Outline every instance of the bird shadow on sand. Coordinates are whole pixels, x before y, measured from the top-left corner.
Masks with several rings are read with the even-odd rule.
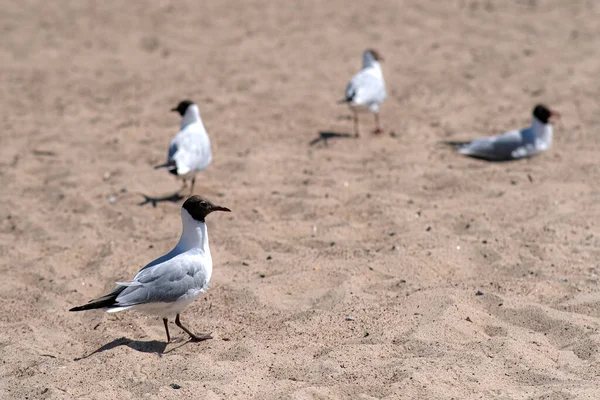
[[[139,206],[143,206],[147,204],[152,204],[153,207],[156,208],[157,204],[163,202],[170,202],[177,203],[185,198],[178,192],[171,195],[160,197],[153,197],[146,195],[142,193],[140,194],[144,197],[144,201],[138,203]]]
[[[78,361],[86,359],[96,354],[111,350],[120,346],[126,346],[134,350],[144,353],[155,353],[160,356],[167,354],[187,344],[190,341],[182,341],[177,346],[165,351],[168,345],[166,342],[153,340],[149,341],[138,341],[129,339],[125,337],[113,340],[113,341],[102,346],[89,354],[74,359],[74,361]]]
[[[517,159],[492,159],[475,155],[465,155],[466,157],[488,163],[512,163],[520,161],[527,158],[529,157],[525,157]]]
[[[326,147],[328,144],[328,140],[336,138],[336,139],[341,138],[354,138],[354,135],[347,133],[340,133],[329,131],[320,131],[317,137],[310,142],[309,143],[310,146],[313,146],[321,142],[323,142]]]

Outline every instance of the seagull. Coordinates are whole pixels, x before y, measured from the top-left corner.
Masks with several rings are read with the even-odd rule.
[[[533,156],[539,153],[547,151],[552,145],[553,134],[552,119],[556,119],[560,118],[560,113],[551,110],[543,104],[537,104],[533,110],[532,115],[532,123],[529,127],[519,130],[512,130],[496,136],[479,138],[466,142],[444,142],[447,144],[455,146],[460,153],[471,157],[478,158],[490,161],[505,161],[519,159]]]
[[[183,186],[181,191],[185,189],[187,185],[187,180],[191,178],[191,185],[190,194],[193,194],[196,173],[206,169],[212,160],[212,156],[210,139],[206,131],[201,119],[198,106],[190,100],[183,100],[174,108],[170,111],[177,112],[182,116],[180,132],[171,140],[168,152],[168,162],[154,168],[167,168],[169,172],[175,175],[183,180]]]
[[[192,196],[185,201],[181,210],[183,229],[179,242],[169,253],[149,263],[137,273],[131,281],[116,283],[116,288],[109,293],[82,306],[72,308],[68,311],[81,311],[95,309],[103,309],[108,312],[117,312],[131,309],[162,317],[167,337],[167,342],[171,342],[168,326],[168,318],[175,318],[175,324],[190,336],[192,342],[212,339],[210,334],[195,334],[181,324],[180,313],[207,289],[212,275],[212,263],[205,217],[213,211],[231,212],[228,208],[214,205],[198,196]]]
[[[377,51],[372,49],[366,49],[363,54],[363,68],[350,81],[346,89],[345,98],[337,103],[347,103],[353,112],[354,130],[355,136],[359,137],[358,112],[369,112],[374,113],[376,129],[372,132],[379,134],[383,132],[379,122],[379,107],[386,97],[385,83],[380,62],[384,60]]]

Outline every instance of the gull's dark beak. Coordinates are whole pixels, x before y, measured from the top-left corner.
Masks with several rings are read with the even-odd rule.
[[[550,118],[552,120],[557,120],[561,118],[561,116],[559,112],[552,110],[549,112],[551,113]]]
[[[216,211],[231,212],[231,210],[225,207],[217,206],[212,206],[211,211],[212,212]]]
[[[169,110],[172,112],[177,112],[178,111],[177,107],[175,107]]]

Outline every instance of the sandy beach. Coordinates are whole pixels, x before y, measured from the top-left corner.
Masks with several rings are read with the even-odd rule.
[[[0,103],[0,273],[0,398],[5,399],[474,399],[600,399],[600,200],[600,2],[545,0],[494,2],[489,0],[344,2],[193,1],[0,1]],[[68,312],[70,308],[102,295],[174,246],[181,232],[180,202],[143,203],[146,196],[158,198],[172,194],[181,186],[172,175],[152,167],[165,161],[168,142],[178,131],[180,118],[169,110],[187,97],[197,103],[213,145],[214,163],[197,177],[195,193],[234,212],[207,217],[214,267],[211,289],[182,313],[182,320],[196,332],[212,332],[214,340],[166,344],[162,320],[138,313]],[[545,103],[562,114],[551,151],[530,159],[505,163],[489,163],[460,156],[440,141],[462,140],[527,126],[536,103]],[[309,145],[321,132],[352,133],[351,113],[339,101],[351,76],[360,68],[362,51],[370,46],[381,52],[388,95],[380,114],[385,134],[371,135],[372,116],[361,117],[361,138],[335,138]],[[173,324],[171,336],[186,338]]]

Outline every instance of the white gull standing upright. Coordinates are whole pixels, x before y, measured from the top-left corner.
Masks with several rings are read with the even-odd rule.
[[[167,163],[154,167],[157,168],[167,168],[169,172],[175,175],[183,180],[183,185],[181,192],[187,187],[187,180],[191,180],[190,194],[193,194],[196,174],[208,167],[212,160],[212,156],[210,139],[205,129],[200,115],[198,106],[190,100],[183,100],[174,108],[170,110],[178,113],[182,116],[180,132],[172,139],[169,147]]]
[[[380,63],[383,59],[377,51],[372,49],[366,49],[363,54],[363,68],[351,80],[347,86],[346,91],[345,98],[339,102],[348,104],[353,113],[354,127],[354,132],[355,136],[359,136],[359,129],[358,112],[370,112],[374,114],[376,129],[372,132],[379,134],[383,132],[379,120],[379,110],[381,103],[385,100],[386,96],[385,83],[382,70]]]
[[[548,150],[552,144],[553,134],[552,119],[561,117],[559,113],[551,110],[544,105],[538,103],[533,110],[532,115],[532,123],[529,127],[519,130],[512,130],[496,136],[479,138],[466,142],[445,142],[448,144],[455,146],[461,154],[491,161],[505,161],[529,157]]]
[[[130,282],[117,282],[117,287],[109,293],[82,306],[72,308],[68,311],[81,311],[95,309],[104,309],[108,312],[117,312],[131,309],[162,317],[167,337],[167,342],[171,341],[168,326],[168,318],[175,318],[175,324],[188,334],[193,342],[212,338],[210,334],[194,334],[180,323],[180,313],[207,289],[212,275],[212,261],[205,218],[210,213],[216,211],[231,212],[228,208],[217,206],[197,196],[192,196],[185,201],[181,209],[183,229],[180,239],[175,248],[165,255],[151,262],[139,271]]]

